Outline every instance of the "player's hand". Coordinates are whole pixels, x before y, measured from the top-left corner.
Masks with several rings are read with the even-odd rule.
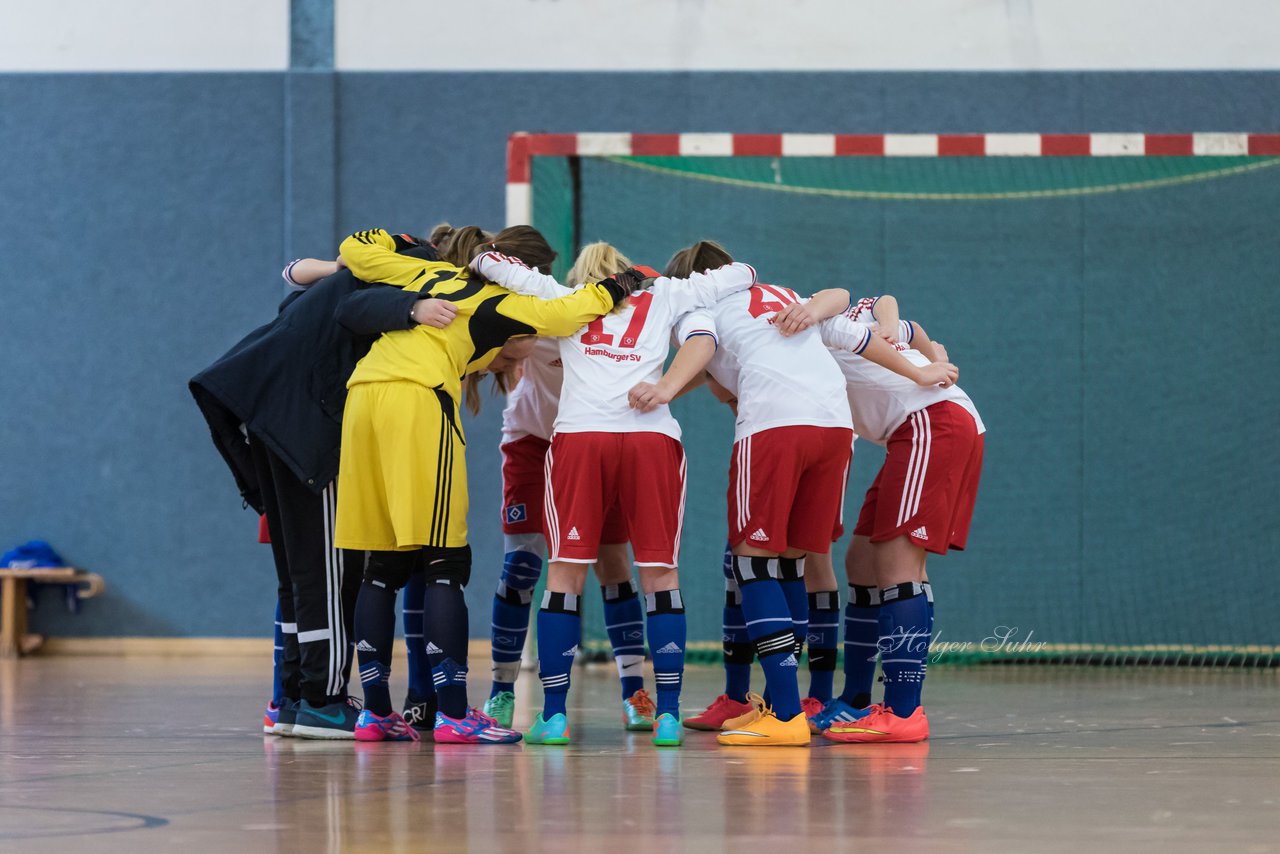
[[[938,361],[945,362],[949,362],[949,356],[945,347],[939,341],[933,341],[932,344],[937,355]]]
[[[336,266],[338,270],[346,269],[348,265],[346,263],[344,259],[339,254],[335,261]]]
[[[420,325],[425,325],[437,328],[445,328],[453,321],[459,311],[455,303],[445,300],[429,298],[418,300],[414,305],[412,311],[412,317]]]
[[[634,409],[644,412],[650,412],[662,405],[669,403],[672,398],[672,394],[660,386],[646,382],[642,382],[635,385],[628,394],[629,405]]]
[[[955,384],[958,378],[959,370],[957,366],[948,362],[939,361],[920,367],[916,381],[918,385],[926,387],[937,386],[947,388]]]
[[[775,315],[774,324],[783,336],[788,337],[810,328],[820,322],[820,318],[811,310],[807,304],[790,303]]]
[[[872,332],[892,344],[896,344],[898,340],[898,327],[896,323],[890,327],[877,322],[872,325]]]

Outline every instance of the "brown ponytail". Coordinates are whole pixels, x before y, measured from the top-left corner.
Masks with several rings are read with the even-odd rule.
[[[686,278],[694,272],[703,272],[733,263],[733,259],[726,249],[714,241],[702,240],[676,253],[669,261],[663,276],[674,278]]]
[[[528,266],[549,274],[552,262],[557,258],[557,253],[538,230],[528,225],[518,225],[505,228],[492,237],[487,244],[476,246],[467,261],[479,254],[492,248],[501,253],[518,259]]]

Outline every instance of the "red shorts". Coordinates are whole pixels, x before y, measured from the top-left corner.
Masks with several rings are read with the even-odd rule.
[[[982,465],[984,437],[978,434],[973,417],[962,406],[950,401],[941,401],[911,415],[889,438],[885,462],[867,493],[854,533],[870,537],[872,542],[883,542],[905,535],[917,546],[938,554],[964,549],[973,513]]]
[[[730,468],[728,499],[730,544],[745,543],[779,555],[792,548],[825,554],[842,533],[841,514],[852,449],[853,431],[846,428],[791,426],[761,431],[736,442]]]
[[[544,505],[546,534],[552,562],[595,563],[600,543],[609,543],[609,517],[616,513],[622,523],[638,566],[677,566],[685,496],[685,459],[681,443],[665,434],[648,432],[611,433],[585,432],[555,435],[546,458],[547,480]]]
[[[499,446],[503,456],[502,472],[503,482],[503,534],[543,533],[543,508],[545,493],[545,458],[551,443],[536,436],[525,436],[512,442]],[[628,542],[627,529],[619,504],[615,504],[605,518],[600,541],[606,544],[620,544]]]

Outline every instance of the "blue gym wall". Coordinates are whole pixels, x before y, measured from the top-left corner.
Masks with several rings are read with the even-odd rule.
[[[263,636],[270,627],[274,581],[268,549],[255,543],[256,520],[244,509],[186,390],[185,381],[248,330],[271,317],[281,295],[280,266],[295,255],[331,256],[341,235],[359,228],[421,229],[437,221],[503,223],[505,141],[511,131],[961,132],[1222,131],[1280,132],[1280,73],[350,73],[296,71],[284,73],[0,75],[0,263],[7,275],[0,304],[0,546],[45,537],[70,561],[104,574],[110,591],[71,619],[48,593],[34,618],[41,629],[64,635]],[[468,426],[476,570],[470,591],[474,634],[483,634],[492,579],[500,565],[497,403]],[[1277,514],[1263,507],[1252,541],[1217,565],[1201,556],[1167,555],[1180,574],[1203,572],[1205,596],[1231,577],[1232,565],[1276,552]],[[980,550],[1027,557],[1019,572],[1038,572],[1040,555],[1080,544],[1049,542],[1038,532],[987,522]],[[1051,463],[1035,473],[1052,489],[1080,476],[1079,444],[1043,449]],[[1017,493],[990,490],[978,507],[984,519],[1024,518]],[[1209,312],[1172,319],[1164,330],[1229,334],[1229,324]],[[719,565],[692,566],[701,601],[714,608]],[[1233,489],[1209,478],[1188,485],[1169,475],[1168,484],[1202,498]],[[716,531],[691,531],[701,561],[716,551]],[[1276,452],[1261,450],[1255,470],[1276,479]],[[1152,328],[1151,348],[1167,348],[1169,370],[1182,355]],[[1096,459],[1122,461],[1120,438]],[[1012,359],[1044,358],[1034,341]],[[1277,424],[1273,393],[1261,416]],[[1021,424],[1000,423],[1001,435],[1017,435]],[[718,503],[718,490],[690,499]],[[1275,367],[1275,347],[1257,351]]]

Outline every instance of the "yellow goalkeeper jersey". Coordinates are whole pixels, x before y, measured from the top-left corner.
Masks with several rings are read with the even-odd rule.
[[[339,254],[355,276],[365,281],[388,283],[452,302],[459,308],[456,318],[444,329],[422,325],[409,329],[384,333],[359,362],[348,382],[348,388],[365,383],[408,380],[430,388],[440,388],[458,402],[462,376],[485,368],[509,338],[520,335],[566,336],[613,309],[613,300],[605,288],[594,284],[559,299],[548,300],[518,295],[483,280],[466,269],[443,262],[425,261],[396,253],[393,239],[384,229],[356,233],[342,242]]]

